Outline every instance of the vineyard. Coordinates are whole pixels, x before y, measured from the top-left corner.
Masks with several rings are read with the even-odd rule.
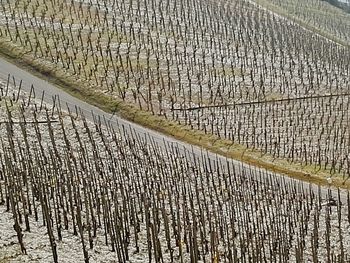
[[[340,174],[347,180],[349,173],[349,133],[348,122],[349,70],[350,52],[347,46],[339,45],[253,3],[245,0],[205,2],[201,0],[163,1],[154,0],[134,1],[67,1],[18,0],[14,1],[2,1],[0,36],[3,46],[11,47],[12,51],[38,64],[44,74],[59,72],[74,79],[84,90],[92,90],[96,96],[102,94],[188,127],[235,142],[269,155],[305,165],[313,165],[318,169],[325,169],[332,173]],[[343,14],[341,27],[335,19],[329,26],[334,28],[336,23],[339,29],[333,34],[347,42],[349,34],[348,15]],[[326,23],[315,17],[320,24]]]
[[[212,138],[232,143],[232,147],[241,147],[249,150],[268,160],[287,160],[288,164],[329,174],[321,179],[325,186],[308,184],[202,150],[198,152],[173,139],[155,140],[152,134],[119,122],[117,117],[111,118],[71,105],[57,95],[37,92],[35,86],[12,75],[0,80],[0,262],[182,262],[350,262],[350,193],[331,186],[334,179],[347,183],[350,173],[350,54],[349,49],[350,15],[323,1],[254,0],[165,0],[5,0],[0,2],[0,54],[39,72],[50,80],[57,79],[82,99],[100,98],[114,116],[118,108],[109,109],[106,105],[112,101],[153,117],[143,122],[150,122],[157,118]],[[7,70],[0,68],[0,76]]]
[[[63,102],[57,101],[52,105],[47,103],[44,94],[36,94],[33,88],[29,94],[19,90],[20,82],[10,78],[1,84],[1,124],[0,163],[1,167],[0,182],[0,262],[7,262],[122,262],[296,262],[348,262],[349,256],[350,198],[349,192],[312,186],[295,180],[290,180],[256,168],[240,165],[228,160],[212,158],[205,152],[199,156],[172,143],[161,145],[147,139],[149,135],[137,134],[131,127],[121,126],[96,117],[94,122],[87,120],[78,108],[71,111],[62,111]]]
[[[333,40],[349,47],[350,35],[350,2],[347,0],[326,0],[322,1],[316,0],[308,0],[310,1],[298,0],[294,1],[288,0],[276,1],[278,0],[253,0],[257,3],[284,14],[288,16],[292,19],[295,19],[300,21],[302,25],[330,38]]]

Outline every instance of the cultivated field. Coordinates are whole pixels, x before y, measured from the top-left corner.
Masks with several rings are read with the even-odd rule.
[[[288,16],[292,19],[296,19],[304,26],[317,31],[317,32],[345,45],[349,46],[350,38],[350,13],[345,11],[350,9],[350,2],[341,9],[341,3],[338,8],[336,2],[344,3],[348,0],[327,0],[323,1],[315,0],[297,0],[293,1],[289,0],[255,0],[253,1]],[[334,5],[330,5],[333,1]],[[349,6],[349,9],[344,7]]]
[[[337,44],[259,6],[253,2],[244,0],[226,1],[181,0],[177,1],[170,0],[118,1],[19,0],[1,2],[1,21],[0,32],[2,48],[13,48],[11,52],[19,54],[38,65],[43,73],[57,72],[74,77],[78,87],[115,98],[142,109],[196,129],[234,141],[268,154],[275,158],[283,158],[306,165],[314,165],[316,169],[327,169],[330,173],[341,173],[346,180],[349,174],[349,128],[348,123],[349,101],[349,47]],[[327,26],[334,29],[329,32],[348,42],[348,15],[332,18]],[[302,5],[300,0],[294,3],[304,10],[303,17],[309,14],[307,10],[312,5],[323,11],[327,4],[314,0]],[[311,24],[317,21],[326,28],[326,21],[311,16]],[[336,14],[330,7],[329,12]]]
[[[0,262],[263,262],[348,262],[350,246],[348,231],[350,224],[350,197],[348,192],[321,188],[296,181],[287,181],[281,177],[257,169],[209,158],[205,152],[200,156],[184,151],[175,144],[158,145],[144,135],[137,134],[130,128],[102,121],[90,122],[77,109],[69,113],[59,107],[65,102],[56,100],[54,104],[45,104],[41,94],[19,92],[20,80],[14,81],[9,76],[9,82],[1,82],[0,163]]]

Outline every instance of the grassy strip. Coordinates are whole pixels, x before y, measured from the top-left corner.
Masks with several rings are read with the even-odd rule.
[[[193,130],[189,127],[178,124],[163,117],[153,115],[149,112],[140,110],[134,105],[112,98],[107,95],[92,89],[88,83],[82,81],[78,81],[73,77],[66,74],[61,70],[53,66],[49,66],[42,61],[35,59],[29,54],[23,53],[20,47],[15,47],[11,42],[0,41],[0,55],[6,58],[13,63],[29,71],[33,74],[54,84],[70,94],[107,112],[117,112],[121,117],[146,127],[191,144],[196,145],[215,153],[258,167],[294,178],[313,183],[323,185],[328,185],[326,178],[330,176],[329,171],[321,171],[320,167],[303,166],[302,164],[295,163],[291,163],[283,159],[274,159],[268,155],[262,155],[260,152],[245,148],[244,146],[236,144],[229,140],[222,139],[216,136],[210,135],[198,130]],[[343,180],[341,175],[337,174],[333,174],[332,179],[332,184],[337,187],[350,188],[350,182]]]

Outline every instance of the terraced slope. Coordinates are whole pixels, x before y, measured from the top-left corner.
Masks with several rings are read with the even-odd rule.
[[[89,122],[77,111],[65,112],[60,107],[61,103],[47,104],[40,94],[20,92],[17,79],[15,89],[11,78],[11,83],[1,82],[0,141],[0,262],[212,262],[298,262],[309,261],[346,262],[350,259],[349,250],[350,204],[350,192],[315,187],[296,180],[291,181],[259,169],[235,164],[229,160],[224,162],[210,159],[207,154],[198,156],[189,151],[182,152],[177,144],[168,144],[164,147],[147,141],[148,135],[140,136],[130,127],[120,126],[103,121]]]
[[[230,1],[205,1],[201,0],[165,1],[154,0],[136,1],[66,1],[16,0],[1,3],[1,25],[0,30],[2,50],[29,64],[33,64],[45,74],[64,79],[71,79],[71,88],[84,96],[110,98],[163,118],[212,135],[216,138],[229,140],[268,155],[270,159],[282,159],[308,167],[308,172],[316,174],[319,169],[348,178],[350,150],[348,116],[349,66],[350,56],[349,47],[337,44],[281,16],[263,8],[251,1],[240,0]],[[340,37],[347,36],[347,14],[338,17],[343,21],[337,28]],[[329,8],[337,18],[339,13]],[[196,141],[205,146],[206,142]]]

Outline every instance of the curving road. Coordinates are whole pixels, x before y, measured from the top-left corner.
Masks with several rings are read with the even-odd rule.
[[[36,95],[41,94],[45,91],[45,102],[50,104],[53,103],[53,98],[58,96],[60,100],[62,109],[67,110],[67,106],[72,109],[78,106],[88,120],[94,121],[94,116],[105,118],[109,120],[111,125],[115,127],[122,125],[129,127],[134,130],[137,135],[144,137],[147,141],[156,143],[161,147],[167,147],[171,144],[176,144],[181,152],[185,154],[193,160],[200,161],[203,153],[203,149],[199,147],[191,145],[173,138],[128,121],[118,116],[104,112],[104,111],[77,98],[72,96],[54,85],[22,69],[0,57],[0,78],[6,80],[8,79],[9,74],[14,77],[18,86],[18,81],[22,80],[22,90],[29,92],[33,84]],[[227,170],[227,158],[210,152],[205,152],[212,162],[220,161],[222,169]],[[255,170],[259,170],[260,168],[253,167],[236,160],[229,159],[229,162],[240,167],[242,169]],[[301,182],[306,190],[309,186],[309,183],[290,178],[282,175],[276,174],[277,177],[287,182]],[[328,188],[322,186],[321,190],[323,197],[328,193]],[[342,201],[346,202],[346,195],[342,191],[341,196]],[[278,187],[277,182],[275,187]]]

